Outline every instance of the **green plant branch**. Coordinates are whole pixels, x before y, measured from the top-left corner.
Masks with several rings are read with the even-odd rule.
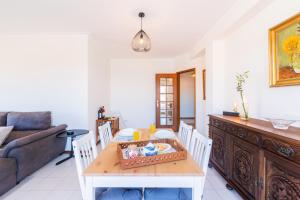
[[[247,78],[248,78],[248,75],[249,71],[247,71],[242,74],[240,74],[236,75],[237,85],[237,87],[236,88],[240,95],[242,103],[243,111],[244,111],[245,119],[248,119],[249,115],[248,117],[248,112],[245,105],[244,98],[244,93],[243,95],[244,90],[243,87],[245,83]]]

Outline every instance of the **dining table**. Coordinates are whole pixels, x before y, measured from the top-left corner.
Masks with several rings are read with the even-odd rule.
[[[121,169],[120,162],[117,152],[117,146],[120,141],[114,140],[102,150],[95,160],[84,170],[84,175],[86,178],[86,194],[87,200],[95,200],[95,189],[98,188],[121,187],[126,188],[191,188],[193,200],[201,200],[201,191],[204,175],[203,171],[193,159],[191,155],[187,152],[187,159],[185,160],[174,161],[129,169]],[[149,129],[137,129],[140,133],[140,140],[147,140],[152,139],[153,135]],[[118,136],[118,132],[115,137],[116,139]]]

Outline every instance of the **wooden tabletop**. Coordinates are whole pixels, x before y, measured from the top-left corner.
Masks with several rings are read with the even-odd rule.
[[[187,160],[175,161],[166,163],[147,166],[124,170],[120,168],[119,159],[117,153],[117,142],[112,142],[103,150],[101,152],[88,168],[84,171],[84,175],[89,176],[150,176],[203,176],[204,174],[202,170],[193,159],[188,152]],[[147,140],[152,136],[147,129],[139,129],[141,132],[141,140]]]

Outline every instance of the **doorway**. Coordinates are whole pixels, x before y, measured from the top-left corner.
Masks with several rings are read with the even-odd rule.
[[[182,71],[172,74],[156,74],[156,127],[161,128],[170,128],[177,132],[181,120],[182,121],[196,128],[196,89],[195,75],[196,71],[195,68]]]
[[[175,73],[173,74],[156,74],[156,127],[159,128],[170,128],[176,131],[178,127],[178,120],[177,97],[178,97],[177,93],[178,89],[177,80],[177,74]]]
[[[196,71],[195,68],[191,68],[193,69],[184,70],[184,71],[177,72],[178,92],[177,91],[178,99],[178,122],[183,121],[187,124],[193,126],[194,129],[196,126],[196,92],[195,94],[196,88],[196,83],[195,79],[196,75]]]

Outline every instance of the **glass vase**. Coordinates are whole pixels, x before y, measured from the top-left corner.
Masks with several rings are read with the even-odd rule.
[[[246,121],[250,120],[249,119],[249,108],[248,103],[245,97],[244,96],[242,100],[241,98],[240,106],[240,110],[239,108],[240,112],[240,119]]]

